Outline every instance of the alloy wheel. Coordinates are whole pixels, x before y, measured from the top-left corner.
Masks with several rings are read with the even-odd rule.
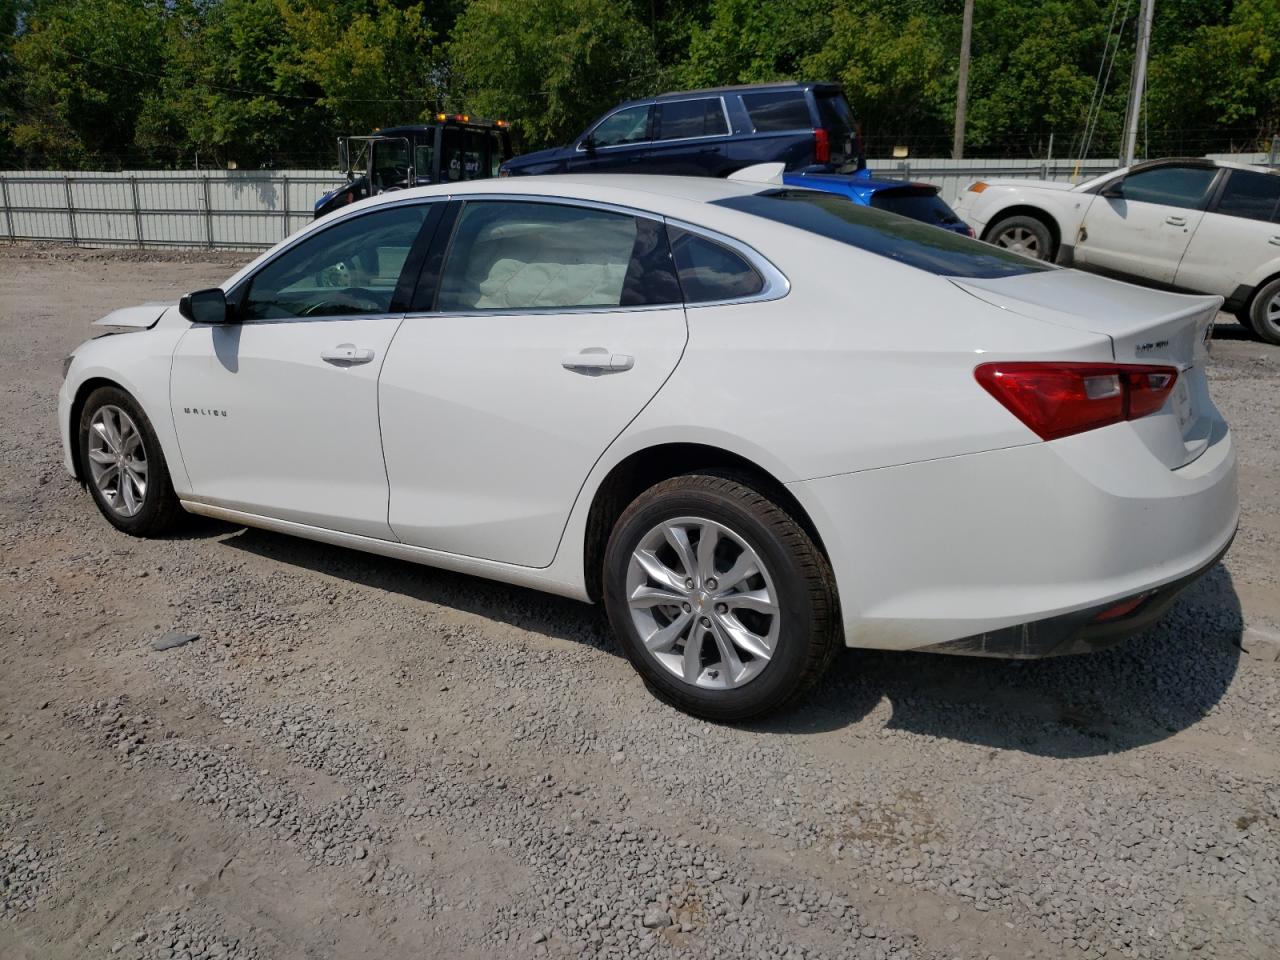
[[[1264,309],[1262,318],[1264,323],[1268,326],[1273,333],[1273,336],[1280,336],[1280,291],[1277,291],[1275,295],[1268,301]]]
[[[123,517],[134,517],[142,508],[147,492],[148,466],[141,431],[128,413],[118,406],[107,404],[97,409],[90,422],[88,440],[88,460],[93,483],[111,510]]]
[[[1014,225],[1001,232],[995,239],[995,245],[1008,249],[1019,254],[1037,259],[1043,259],[1039,237],[1031,230],[1026,227]]]
[[[743,538],[724,525],[706,518],[680,517],[664,521],[646,532],[631,555],[625,592],[633,623],[645,649],[664,669],[687,684],[709,689],[728,689],[742,686],[761,674],[776,651],[781,619],[777,596],[771,575],[761,557]]]

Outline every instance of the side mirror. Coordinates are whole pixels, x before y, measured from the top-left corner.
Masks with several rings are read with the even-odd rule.
[[[224,291],[218,287],[194,292],[181,298],[179,305],[179,311],[181,315],[192,322],[206,324],[219,324],[228,322],[229,316],[228,306]]]
[[[1100,195],[1105,198],[1115,199],[1124,197],[1123,185],[1124,181],[1122,178],[1109,184],[1101,191]]]

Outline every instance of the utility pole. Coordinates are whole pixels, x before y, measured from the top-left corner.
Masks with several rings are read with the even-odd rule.
[[[967,86],[969,69],[974,0],[965,0],[963,19],[955,114],[954,138],[952,155],[954,159],[963,159],[967,102]]]
[[[1137,28],[1137,44],[1129,94],[1122,148],[1122,164],[1127,167],[1134,163],[1139,126],[1142,100],[1145,86],[1151,29],[1153,20],[1154,0],[1141,0]]]

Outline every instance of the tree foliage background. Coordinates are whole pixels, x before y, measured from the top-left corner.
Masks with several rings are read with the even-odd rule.
[[[209,164],[330,166],[336,136],[429,117],[440,109],[511,119],[525,150],[566,141],[614,102],[667,89],[800,78],[840,80],[863,124],[870,156],[904,144],[917,156],[949,153],[963,0],[306,0],[0,0],[0,166],[102,167]],[[1052,134],[1057,156],[1080,156],[1090,118],[1096,117],[1089,155],[1116,155],[1131,65],[1138,0],[976,0],[966,145],[970,155],[1044,157]],[[1253,148],[1280,130],[1280,0],[1156,0],[1145,122],[1140,145],[1149,156]]]

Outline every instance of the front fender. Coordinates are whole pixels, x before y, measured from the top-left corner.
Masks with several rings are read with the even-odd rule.
[[[151,329],[93,339],[77,348],[59,396],[59,425],[65,462],[69,469],[75,466],[75,445],[78,441],[78,407],[85,394],[99,383],[112,383],[127,391],[139,404],[153,427],[168,466],[175,491],[181,494],[190,492],[191,486],[181,454],[169,396],[171,360],[174,349],[186,331],[186,326],[162,323]]]

